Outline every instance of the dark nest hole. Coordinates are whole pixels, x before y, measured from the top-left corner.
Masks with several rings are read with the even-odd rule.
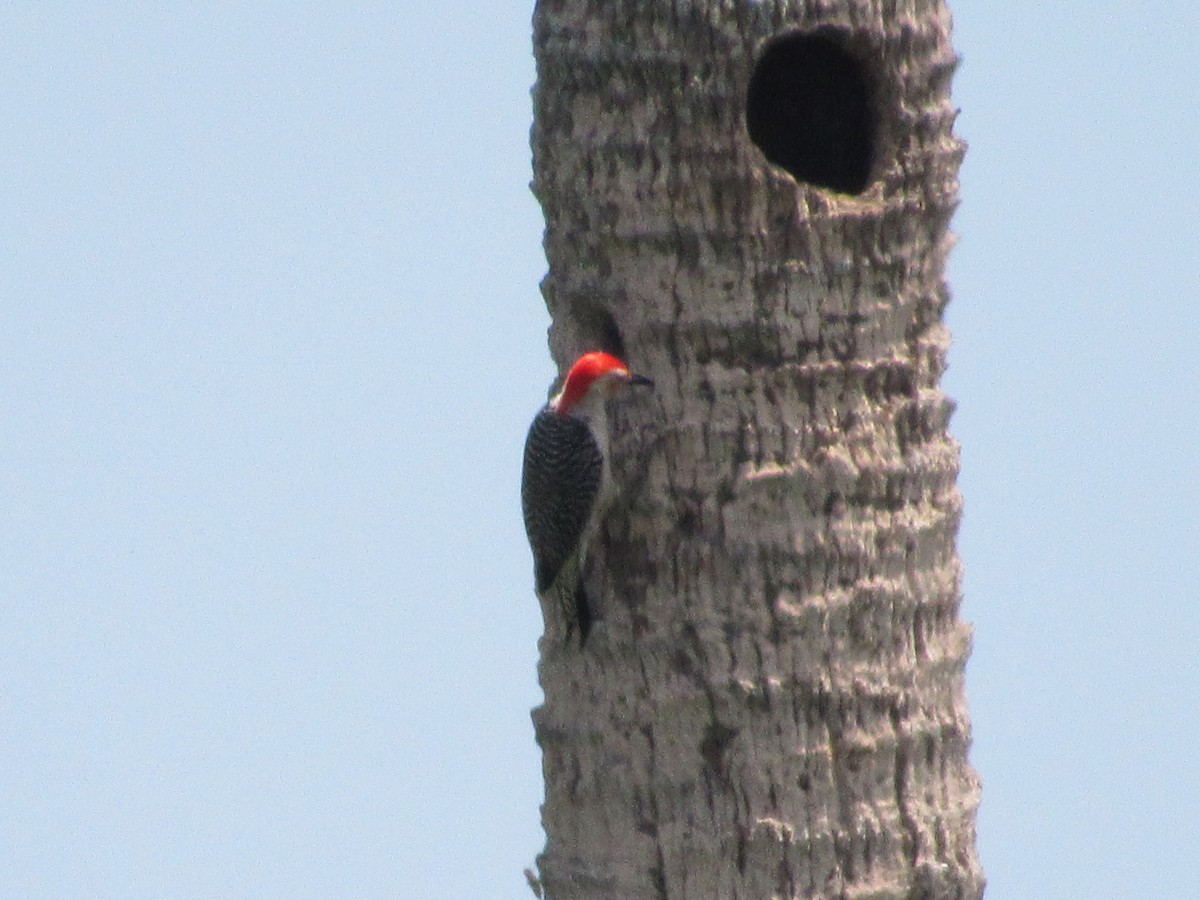
[[[619,328],[612,314],[598,302],[585,302],[580,302],[573,314],[574,322],[580,345],[577,351],[603,350],[616,356],[620,359],[626,360],[624,341]]]
[[[788,34],[770,41],[757,60],[747,92],[746,117],[748,134],[770,162],[788,171],[796,180],[844,194],[861,194],[870,182],[878,131],[870,81],[864,63],[848,49],[848,34],[831,28],[813,32]]]

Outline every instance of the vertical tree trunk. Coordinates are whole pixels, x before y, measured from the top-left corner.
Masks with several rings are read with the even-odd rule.
[[[586,582],[599,618],[584,648],[543,640],[540,676],[546,699],[533,716],[544,758],[546,847],[538,861],[541,886],[549,898],[979,897],[984,882],[973,843],[978,786],[967,758],[970,728],[962,678],[971,638],[959,611],[957,446],[946,430],[952,403],[938,390],[949,338],[941,317],[948,295],[942,276],[963,145],[953,136],[949,84],[954,62],[946,7],[934,0],[539,0],[535,14],[534,188],[545,212],[552,355],[562,367],[586,349],[608,348],[657,381],[655,397],[615,409],[614,476],[625,489],[595,542]]]

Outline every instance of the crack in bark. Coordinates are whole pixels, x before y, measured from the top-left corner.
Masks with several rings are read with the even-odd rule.
[[[650,836],[654,844],[655,864],[651,869],[652,882],[659,900],[668,900],[668,880],[666,864],[666,856],[661,838],[660,815],[656,792],[657,766],[657,754],[652,723],[646,723],[641,726],[640,730],[647,744],[647,755],[648,769],[646,782],[648,794],[653,832]],[[649,694],[651,690],[651,680],[644,658],[639,660],[642,677]]]
[[[891,709],[891,717],[895,738],[895,758],[893,782],[897,812],[902,823],[906,855],[911,866],[915,869],[921,857],[921,832],[918,824],[908,805],[909,781],[907,769],[912,757],[905,748],[908,740],[904,733],[901,709],[898,702]]]

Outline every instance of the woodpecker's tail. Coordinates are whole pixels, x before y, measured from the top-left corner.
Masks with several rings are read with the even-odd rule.
[[[570,645],[577,633],[580,647],[584,645],[594,621],[593,609],[582,582],[582,564],[579,554],[573,554],[562,567],[550,588],[540,595],[545,623],[548,632],[561,629],[566,644]]]
[[[579,641],[581,648],[585,643],[590,632],[593,620],[592,609],[581,578],[576,584],[576,589],[574,593],[574,623],[579,632]],[[570,624],[569,622],[567,638],[570,642]]]

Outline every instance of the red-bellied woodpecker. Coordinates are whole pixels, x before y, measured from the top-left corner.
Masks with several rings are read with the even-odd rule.
[[[630,385],[652,385],[649,379],[632,373],[620,359],[604,351],[585,352],[571,367],[561,389],[535,417],[525,443],[521,494],[524,520],[534,559],[536,589],[548,618],[560,610],[567,637],[578,627],[581,643],[587,636],[592,616],[581,582],[588,543],[611,496],[608,454],[610,446],[605,402]]]

